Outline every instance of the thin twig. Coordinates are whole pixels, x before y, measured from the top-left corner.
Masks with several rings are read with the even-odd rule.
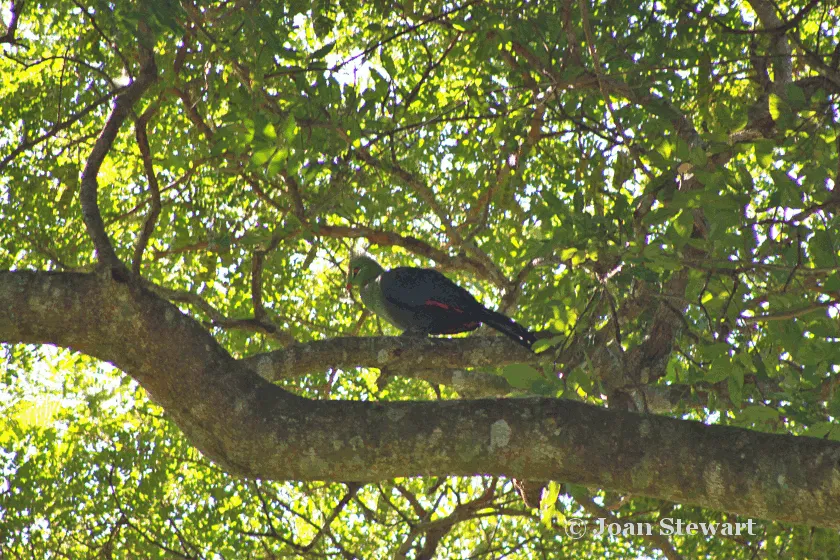
[[[753,324],[761,322],[765,322],[787,320],[795,318],[820,310],[830,307],[840,305],[840,301],[836,300],[832,300],[827,302],[819,302],[803,307],[780,312],[751,317],[739,317],[740,320],[747,324]]]
[[[132,265],[133,274],[139,274],[142,261],[142,257],[158,219],[161,209],[160,189],[153,166],[153,162],[147,134],[147,124],[156,111],[151,107],[137,119],[135,125],[135,133],[149,187],[151,202],[150,208],[139,237],[135,248]]]
[[[12,0],[10,10],[11,18],[7,28],[7,32],[2,36],[0,36],[0,43],[6,43],[14,45],[20,44],[15,36],[20,14],[24,7],[24,1],[16,2]]]
[[[147,26],[141,23],[139,30],[144,37],[137,42],[141,61],[141,71],[137,78],[117,97],[112,110],[89,156],[81,177],[80,199],[83,217],[87,231],[93,242],[100,263],[115,268],[125,268],[116,253],[106,232],[97,201],[98,186],[97,175],[106,156],[113,145],[122,124],[131,112],[133,106],[157,79],[157,70],[153,53],[144,45],[150,33]]]
[[[109,92],[99,97],[83,109],[66,120],[55,124],[46,132],[36,137],[21,143],[4,158],[0,163],[0,172],[13,160],[19,155],[25,151],[54,136],[59,132],[63,131],[84,118],[100,106],[108,101],[115,96],[118,92]]]

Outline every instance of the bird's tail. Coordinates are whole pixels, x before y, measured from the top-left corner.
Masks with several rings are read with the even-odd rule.
[[[529,349],[537,339],[533,333],[510,318],[503,314],[493,311],[485,309],[485,312],[481,318],[482,322],[507,336],[516,342]]]

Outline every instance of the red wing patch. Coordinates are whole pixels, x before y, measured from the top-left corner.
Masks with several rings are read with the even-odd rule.
[[[430,299],[425,302],[425,306],[435,306],[446,310],[450,310],[454,311],[458,313],[463,313],[463,310],[456,307],[452,307],[448,305],[441,302],[434,300]]]

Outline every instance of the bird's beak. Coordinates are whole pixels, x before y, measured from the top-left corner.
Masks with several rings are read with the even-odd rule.
[[[346,287],[348,291],[348,292],[352,292],[352,287],[350,283],[348,283],[347,282]]]

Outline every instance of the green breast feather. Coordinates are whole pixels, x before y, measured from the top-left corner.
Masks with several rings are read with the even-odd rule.
[[[380,284],[381,274],[361,287],[359,291],[362,301],[368,309],[378,316],[384,319],[394,326],[398,326],[394,322],[388,313]]]

